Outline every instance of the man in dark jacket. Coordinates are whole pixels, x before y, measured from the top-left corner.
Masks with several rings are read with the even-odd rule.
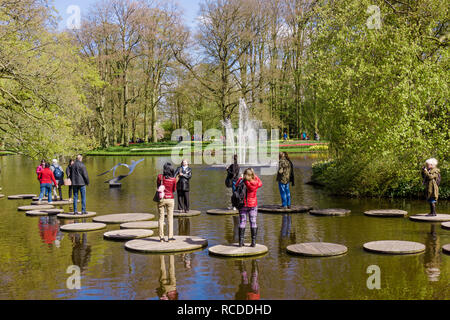
[[[71,172],[70,177],[72,182],[73,192],[73,200],[74,214],[78,214],[77,208],[78,196],[78,192],[82,193],[81,194],[81,198],[82,210],[81,214],[86,214],[86,188],[89,184],[89,179],[87,170],[85,166],[82,161],[83,159],[82,155],[78,155],[76,161],[71,167]]]
[[[185,212],[189,212],[189,198],[190,180],[192,176],[192,171],[188,164],[188,160],[183,160],[181,166],[176,169],[175,176],[179,176],[179,179],[177,183],[178,210]]]

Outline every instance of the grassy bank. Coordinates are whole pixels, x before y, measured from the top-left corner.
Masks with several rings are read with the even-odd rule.
[[[402,173],[402,174],[387,181],[385,185],[379,187],[378,191],[362,190],[355,188],[350,181],[347,188],[336,188],[336,179],[342,179],[344,173],[336,173],[336,163],[332,160],[320,161],[313,164],[312,169],[313,173],[311,179],[311,183],[327,190],[332,194],[337,195],[356,197],[376,197],[403,198],[424,199],[424,187],[422,183],[421,171],[412,169]],[[441,175],[441,182],[439,188],[439,199],[450,199],[450,168],[446,167],[440,167]]]
[[[123,146],[115,146],[107,148],[88,151],[86,154],[90,156],[168,156],[179,147],[177,142],[168,141],[166,142],[133,144],[127,147]],[[291,153],[307,153],[328,152],[328,145],[326,141],[305,141],[290,140],[286,141],[279,141],[279,150]],[[201,145],[202,152],[206,147],[212,143],[209,142],[195,142]],[[195,153],[194,142],[191,142],[191,152]],[[269,144],[268,153],[271,150]],[[277,142],[272,142],[273,144]]]

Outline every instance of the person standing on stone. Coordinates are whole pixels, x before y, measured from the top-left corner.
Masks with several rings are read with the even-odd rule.
[[[59,200],[61,201],[63,200],[62,193],[62,187],[64,184],[64,172],[62,168],[58,163],[58,159],[52,159],[52,164],[50,168],[52,171],[54,175],[55,179],[58,183],[58,185],[54,185],[53,188],[55,195],[56,200],[58,195],[57,192],[58,189],[59,193]]]
[[[40,192],[39,199],[38,203],[40,204],[44,195],[44,193],[49,195],[48,196],[48,204],[52,204],[52,183],[56,185],[57,185],[57,181],[56,181],[52,171],[51,171],[49,163],[45,163],[45,167],[44,169],[40,171],[38,178],[40,182]]]
[[[72,182],[73,192],[73,202],[74,214],[78,214],[77,207],[78,197],[78,193],[82,194],[81,195],[81,201],[82,209],[81,214],[87,214],[86,209],[86,188],[89,184],[89,180],[88,173],[86,167],[83,162],[82,163],[83,158],[81,154],[79,154],[76,159],[75,163],[71,166],[71,170],[70,177]]]
[[[252,168],[249,168],[244,171],[243,177],[238,179],[235,186],[238,186],[241,182],[245,183],[246,189],[246,196],[244,199],[244,206],[239,209],[240,222],[239,229],[239,245],[240,247],[244,246],[245,231],[247,219],[247,215],[250,221],[251,233],[251,247],[256,247],[257,227],[257,222],[256,224],[258,210],[257,207],[257,190],[262,187],[262,183],[259,177],[257,176]]]
[[[288,156],[286,152],[280,152],[279,157],[279,165],[277,175],[277,179],[279,187],[279,190],[282,202],[282,209],[286,209],[291,207],[291,197],[289,185],[291,181],[294,186],[294,180],[293,165]]]
[[[175,171],[173,168],[171,163],[166,163],[163,168],[163,173],[158,175],[157,180],[157,188],[164,187],[164,196],[157,204],[158,209],[159,213],[159,233],[160,241],[164,243],[164,227],[165,215],[167,215],[168,225],[168,242],[171,242],[175,240],[173,236],[173,224],[174,202],[174,193],[175,193],[178,180],[178,177],[175,177]]]
[[[227,176],[225,182],[225,183],[228,188],[232,188],[232,192],[234,192],[236,188],[236,183],[239,177],[240,168],[238,162],[238,156],[235,154],[233,157],[233,164],[227,167]],[[230,209],[235,210],[238,210],[234,207],[232,206],[228,208]]]
[[[40,165],[36,168],[36,172],[38,181],[39,181],[39,175],[42,170],[45,169],[45,165],[46,161],[45,160],[41,160]],[[46,192],[45,195],[46,198],[48,196]]]
[[[72,194],[73,190],[71,178],[71,168],[74,163],[74,160],[72,159],[70,159],[68,165],[66,169],[66,179],[68,183],[71,183],[68,186],[68,193],[69,201],[72,201]]]
[[[192,169],[188,166],[188,162],[185,158],[181,164],[181,166],[176,169],[175,176],[178,176],[177,189],[178,206],[178,210],[185,213],[189,212],[189,198],[190,180],[192,176]]]
[[[422,170],[423,183],[425,187],[426,198],[430,205],[430,212],[427,216],[436,216],[436,203],[438,199],[439,193],[439,186],[441,178],[440,171],[437,167],[438,162],[435,158],[431,158],[427,160],[426,159],[426,163]]]

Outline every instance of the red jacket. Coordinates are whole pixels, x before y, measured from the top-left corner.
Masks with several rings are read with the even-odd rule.
[[[39,174],[38,178],[41,184],[49,184],[53,182],[55,185],[57,184],[53,173],[50,168],[44,168]]]
[[[163,178],[162,174],[159,174],[157,178],[157,186],[159,187],[161,184],[162,181],[165,188],[164,193],[164,199],[174,199],[174,193],[176,190],[176,178]]]
[[[247,197],[244,201],[245,205],[245,207],[257,207],[257,191],[261,186],[262,188],[262,183],[258,176],[255,175],[255,179],[251,181],[245,181],[245,182],[247,189]],[[236,183],[236,186],[243,179],[241,178],[240,177]]]

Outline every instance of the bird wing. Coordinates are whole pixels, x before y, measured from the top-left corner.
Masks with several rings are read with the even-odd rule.
[[[128,174],[129,176],[132,173],[137,165],[138,164],[146,159],[143,159],[145,158],[141,159],[137,161],[132,161],[132,162],[129,168],[130,170]]]
[[[114,170],[115,173],[115,169],[120,165],[120,163],[118,164],[112,168],[105,172],[98,175],[99,176],[105,175],[106,174],[113,170]]]

